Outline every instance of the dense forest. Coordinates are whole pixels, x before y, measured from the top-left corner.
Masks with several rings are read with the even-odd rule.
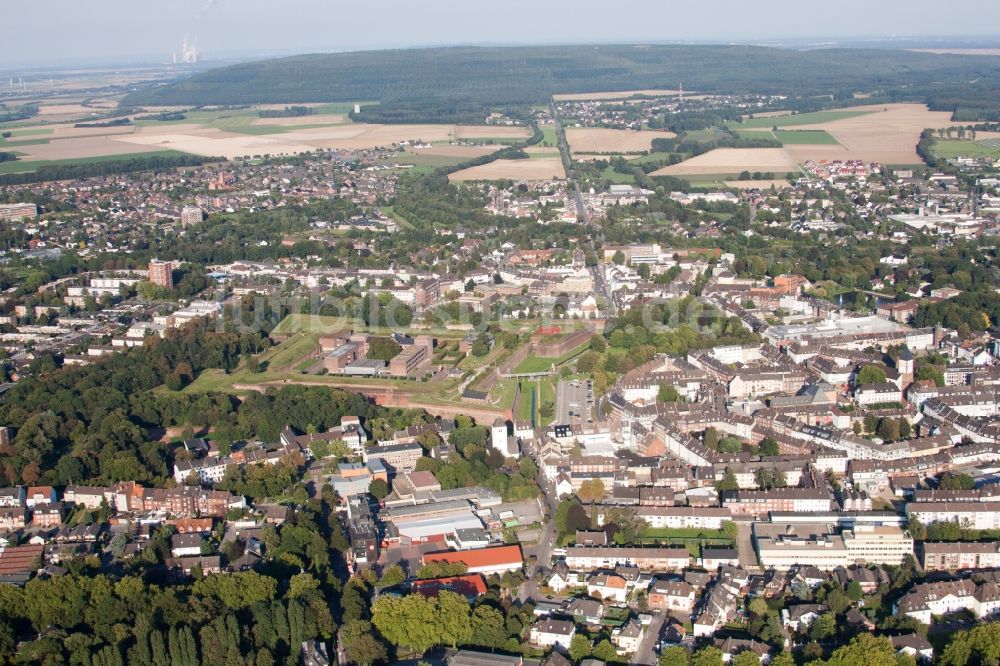
[[[630,45],[530,47],[455,47],[308,55],[239,64],[206,72],[179,82],[131,93],[122,104],[229,104],[419,100],[448,100],[448,105],[428,101],[425,111],[437,114],[452,107],[455,115],[466,113],[478,103],[495,104],[539,103],[556,93],[676,87],[681,80],[688,89],[712,93],[740,93],[824,95],[842,91],[877,91],[887,98],[929,101],[936,109],[961,110],[961,115],[992,116],[999,107],[1000,67],[993,59],[971,56],[940,55],[897,50],[865,49],[835,49],[800,51],[751,46]],[[378,111],[365,107],[365,120]]]

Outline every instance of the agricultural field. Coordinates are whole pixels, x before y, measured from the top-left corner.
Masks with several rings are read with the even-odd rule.
[[[939,139],[934,142],[933,152],[936,157],[944,159],[951,159],[960,157],[971,158],[982,158],[1000,160],[1000,139],[994,138],[975,140]]]
[[[135,115],[140,118],[125,126],[78,128],[71,122],[51,122],[65,120],[64,116],[51,113],[42,120],[47,125],[12,128],[10,140],[0,143],[22,152],[17,170],[29,171],[40,166],[40,162],[139,154],[168,150],[205,156],[232,158],[247,156],[292,154],[321,149],[363,149],[406,142],[447,143],[463,140],[488,143],[486,149],[455,146],[448,156],[462,159],[436,160],[443,165],[451,165],[496,150],[496,142],[516,141],[531,136],[527,127],[435,125],[391,125],[352,123],[346,114],[354,105],[338,104],[312,105],[315,114],[284,118],[260,118],[257,108],[188,110],[175,107],[149,108]],[[149,118],[156,113],[182,111],[184,119],[162,121]]]
[[[738,174],[742,171],[784,173],[798,171],[798,165],[783,148],[758,148],[752,149],[718,148],[675,165],[664,167],[652,173],[653,176],[667,175],[674,176],[724,174]]]
[[[527,128],[484,126],[343,124],[325,127],[287,128],[293,130],[271,135],[251,135],[228,132],[217,129],[203,129],[181,125],[164,129],[145,127],[138,133],[116,139],[121,141],[172,148],[186,152],[208,156],[220,155],[231,158],[248,155],[272,154],[291,154],[321,149],[362,149],[390,145],[403,142],[445,142],[459,140],[505,138],[529,135]]]
[[[837,140],[827,132],[823,130],[779,130],[771,132],[774,137],[784,145],[838,145]]]
[[[650,150],[654,138],[670,138],[677,136],[671,132],[663,131],[637,131],[602,128],[567,128],[566,133],[566,138],[572,153],[597,153],[608,154],[644,152]]]
[[[16,161],[0,162],[0,175],[15,173],[21,173],[47,166],[64,166],[84,164],[90,164],[113,161],[121,159],[132,158],[177,157],[184,154],[177,151],[169,150],[155,150],[130,153],[126,155],[118,154],[89,157],[48,160],[24,161],[22,157]]]
[[[890,104],[871,107],[856,107],[843,110],[793,116],[797,120],[812,118],[811,124],[797,123],[811,130],[823,130],[834,138],[837,144],[789,144],[785,146],[789,155],[798,162],[813,160],[859,159],[864,161],[895,165],[916,164],[922,163],[915,150],[921,133],[926,128],[945,128],[953,125],[948,112],[932,112],[923,104]],[[774,124],[771,118],[764,125],[768,129]]]
[[[535,159],[522,159],[518,160],[504,159],[496,160],[490,163],[469,168],[450,174],[448,179],[456,181],[497,180],[501,179],[522,180],[538,180],[561,179],[565,178],[565,173],[562,162],[558,157],[540,157]]]
[[[855,109],[833,110],[799,114],[777,115],[766,115],[762,117],[746,118],[740,122],[731,124],[732,128],[743,129],[767,129],[818,124],[833,122],[865,115],[875,112],[878,107],[860,107]]]
[[[417,166],[425,166],[434,168],[455,166],[474,158],[489,154],[504,147],[499,145],[477,146],[447,145],[434,145],[427,147],[419,147],[407,146],[404,152],[397,155],[393,160],[401,164],[411,164]]]

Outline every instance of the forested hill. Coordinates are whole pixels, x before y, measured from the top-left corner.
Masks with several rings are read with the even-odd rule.
[[[438,99],[494,104],[540,102],[552,94],[654,88],[675,88],[681,82],[687,90],[738,93],[742,92],[844,95],[860,90],[881,90],[889,95],[946,99],[957,94],[974,99],[1000,92],[1000,58],[930,54],[896,50],[850,49],[799,51],[751,46],[627,45],[527,47],[454,47],[306,55],[245,63],[204,72],[176,83],[138,91],[125,98],[125,105],[180,104],[231,104]]]

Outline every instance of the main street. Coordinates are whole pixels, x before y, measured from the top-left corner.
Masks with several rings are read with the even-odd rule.
[[[527,567],[527,580],[521,587],[517,596],[517,601],[522,603],[529,600],[538,600],[538,585],[534,575],[542,568],[548,569],[551,562],[552,552],[555,546],[556,529],[554,519],[558,501],[554,485],[545,478],[540,471],[536,478],[536,482],[542,492],[539,502],[543,511],[543,528],[539,535],[537,545],[530,549],[530,553],[535,555],[535,561]]]
[[[652,620],[646,628],[646,633],[630,663],[645,666],[654,666],[658,663],[658,659],[655,649],[667,615],[666,611],[653,611],[653,615]]]

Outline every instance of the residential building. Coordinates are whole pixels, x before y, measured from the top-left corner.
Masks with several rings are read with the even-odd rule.
[[[148,266],[148,279],[153,284],[168,289],[172,289],[174,285],[173,280],[173,270],[174,266],[173,262],[164,262],[157,259],[152,259]]]
[[[918,549],[920,564],[925,571],[951,571],[973,569],[985,569],[1000,568],[1000,541],[982,542],[925,542],[921,543]]]
[[[576,632],[575,624],[570,621],[546,618],[535,622],[530,631],[530,642],[537,647],[545,648],[557,646],[567,651]]]

